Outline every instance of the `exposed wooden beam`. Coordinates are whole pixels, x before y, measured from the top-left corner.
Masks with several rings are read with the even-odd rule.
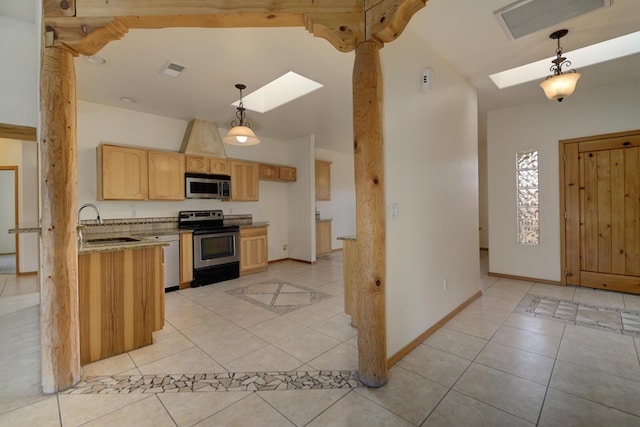
[[[283,0],[264,5],[265,1],[251,0],[194,0],[177,2],[170,0],[123,0],[108,2],[101,0],[76,0],[65,12],[75,7],[75,16],[60,12],[66,0],[45,0],[45,27],[55,33],[57,46],[63,45],[75,54],[93,55],[109,42],[121,38],[130,29],[144,29],[176,27],[227,28],[250,27],[280,27],[303,26],[315,36],[326,39],[338,50],[344,52],[351,51],[363,40],[391,41],[398,37],[416,11],[425,6],[426,0],[383,0],[378,2],[355,0],[337,0],[329,2],[316,2],[308,0]]]
[[[357,314],[360,380],[366,385],[372,387],[379,387],[387,383],[386,328],[385,301],[386,268],[385,263],[385,229],[384,184],[383,178],[384,164],[382,122],[382,89],[383,81],[379,53],[380,45],[373,41],[367,41],[357,46],[353,75],[354,164],[356,199],[356,231],[359,256],[359,265],[357,305]]]
[[[41,334],[42,385],[44,393],[53,393],[74,386],[80,379],[79,330],[76,211],[77,207],[76,98],[76,84],[73,57],[69,52],[56,48],[44,48],[41,71],[41,99],[40,103],[41,119],[40,149],[41,157],[41,291],[40,312]]]
[[[37,141],[36,128],[32,127],[23,126],[6,124],[0,123],[0,138],[4,138],[25,141]]]

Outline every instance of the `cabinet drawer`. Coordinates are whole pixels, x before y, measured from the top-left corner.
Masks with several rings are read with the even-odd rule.
[[[240,231],[240,238],[267,235],[267,228],[265,227],[255,227],[253,228],[241,228]]]

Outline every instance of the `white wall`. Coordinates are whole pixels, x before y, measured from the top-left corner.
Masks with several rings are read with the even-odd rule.
[[[384,123],[385,185],[386,203],[399,203],[399,217],[387,218],[386,240],[387,283],[386,298],[387,354],[392,356],[465,301],[479,291],[477,94],[474,88],[423,39],[407,29],[401,37],[380,51],[384,78]],[[424,95],[421,90],[421,70],[427,66],[433,69],[434,83],[432,92]],[[448,283],[448,291],[442,291],[445,278]]]
[[[315,201],[316,208],[320,213],[321,218],[332,218],[332,249],[338,249],[342,248],[342,242],[336,238],[342,236],[354,235],[356,231],[355,216],[355,193],[354,170],[354,158],[352,154],[346,154],[324,149],[316,148],[315,153],[316,159],[331,161],[331,201]]]
[[[289,210],[291,214],[288,228],[289,232],[289,258],[312,262],[316,261],[315,242],[315,214],[314,210],[315,194],[315,183],[314,176],[315,170],[315,135],[310,136],[291,141],[291,152],[294,163],[298,167],[297,176],[297,181],[289,184]]]
[[[38,122],[38,74],[39,44],[37,35],[39,34],[36,16],[36,11],[41,8],[33,1],[15,1],[3,0],[0,4],[0,41],[0,56],[3,66],[0,67],[0,81],[2,81],[2,102],[0,102],[0,123],[36,127]]]
[[[540,101],[490,112],[488,116],[488,163],[490,272],[550,280],[560,281],[559,207],[558,140],[607,133],[640,129],[640,80],[589,90],[578,87],[574,94],[560,103],[547,100],[541,94]],[[516,242],[516,205],[515,152],[531,148],[539,150],[540,166],[540,246],[519,246]]]

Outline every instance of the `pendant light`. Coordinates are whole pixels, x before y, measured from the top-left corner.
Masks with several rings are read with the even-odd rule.
[[[232,145],[247,146],[260,144],[260,140],[256,136],[254,132],[250,128],[250,124],[244,120],[246,115],[242,100],[242,91],[247,87],[243,84],[236,84],[235,86],[240,92],[240,99],[236,114],[237,119],[231,122],[232,127],[229,131],[227,135],[222,138],[225,143]]]
[[[571,69],[564,73],[562,72],[562,68],[571,66],[571,62],[562,56],[562,49],[560,46],[560,38],[564,37],[569,32],[565,28],[550,34],[549,38],[557,40],[556,58],[551,61],[553,64],[550,69],[553,74],[548,77],[539,85],[544,91],[547,98],[551,100],[558,100],[560,103],[566,97],[570,96],[575,90],[576,85],[580,75],[575,69]]]

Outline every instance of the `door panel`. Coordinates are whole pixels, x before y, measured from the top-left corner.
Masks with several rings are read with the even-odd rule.
[[[640,135],[619,134],[612,138],[593,139],[586,142],[565,142],[561,151],[565,159],[561,172],[563,177],[562,192],[565,222],[562,228],[563,265],[566,275],[564,283],[627,292],[640,293]],[[579,182],[577,194],[575,182]]]

